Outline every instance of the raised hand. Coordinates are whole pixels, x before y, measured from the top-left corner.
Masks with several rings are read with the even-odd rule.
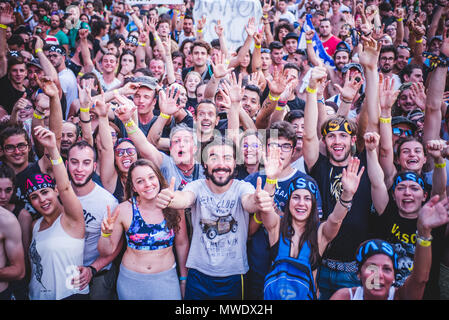
[[[51,131],[41,126],[36,126],[34,129],[34,137],[42,146],[48,150],[52,148],[56,147],[56,139],[55,134]]]
[[[159,93],[159,106],[162,113],[169,115],[173,115],[177,112],[183,107],[177,104],[177,103],[180,93],[178,86],[174,85],[170,86],[170,87],[167,95],[164,90],[160,90]]]
[[[263,155],[264,169],[266,175],[268,179],[277,179],[280,175],[283,169],[282,168],[282,161],[280,157],[280,152],[281,154],[280,148],[275,148],[277,149],[270,149],[270,151],[267,155]]]
[[[46,76],[41,78],[41,79],[35,74],[34,73],[35,80],[39,86],[40,88],[44,93],[45,94],[50,97],[58,97],[59,93],[58,89],[56,85],[50,78]]]
[[[14,11],[10,4],[7,3],[0,7],[0,24],[7,25],[15,23]]]
[[[430,231],[435,228],[448,223],[449,221],[449,199],[445,198],[439,202],[439,196],[435,195],[423,206],[419,212],[417,225],[418,233],[422,236],[426,236],[430,235]],[[428,235],[422,234],[427,232],[429,233]]]
[[[107,207],[107,216],[105,217],[104,218],[101,224],[101,232],[104,234],[108,235],[112,234],[114,226],[114,224],[117,219],[119,214],[119,210],[115,210],[117,211],[115,213],[111,215],[111,210],[109,204]]]
[[[197,30],[203,30],[205,26],[206,22],[206,15],[203,15],[197,22]]]
[[[368,69],[373,69],[377,68],[379,54],[380,54],[381,45],[372,37],[368,37],[362,36],[363,49],[359,54],[359,61],[361,65]]]
[[[243,94],[244,89],[242,87],[242,74],[239,75],[239,77],[238,81],[237,81],[235,73],[232,73],[228,84],[225,80],[222,84],[222,86],[227,96],[229,96],[231,102],[233,103],[240,102]]]
[[[314,34],[315,36],[315,31],[313,30],[307,30],[305,34],[306,40],[313,40]]]
[[[448,34],[449,28],[445,27],[443,31],[443,41],[440,47],[440,53],[445,54],[443,55],[449,56],[449,39]]]
[[[364,82],[363,78],[358,74],[354,77],[351,79],[350,75],[350,71],[348,70],[345,77],[345,82],[343,88],[338,84],[336,83],[334,84],[335,88],[339,91],[341,98],[346,101],[353,101],[356,95],[359,91]]]
[[[322,66],[317,66],[319,67],[314,67],[311,72],[311,74],[308,87],[315,90],[321,83],[326,81],[327,77],[327,72],[326,68]]]
[[[245,25],[245,29],[249,37],[253,37],[257,30],[255,23],[255,18],[253,17],[251,17],[248,22],[246,26]]]
[[[400,92],[399,90],[395,90],[394,88],[395,82],[394,78],[386,77],[384,79],[383,74],[379,73],[379,99],[381,110],[386,110],[391,111],[391,109],[397,98]]]
[[[91,108],[92,102],[91,92],[93,85],[93,80],[95,79],[82,79],[80,84],[78,84],[79,99],[82,106],[87,108]]]
[[[215,32],[219,38],[223,36],[224,32],[224,28],[221,24],[221,20],[217,20],[217,22],[214,28]]]
[[[442,140],[439,139],[435,140],[429,140],[426,145],[427,154],[431,156],[434,160],[438,160],[442,159],[442,153],[444,149],[445,149],[447,145],[445,140]]]
[[[216,62],[215,64],[212,60],[211,63],[214,72],[213,75],[215,79],[219,79],[223,78],[234,70],[234,68],[228,68],[228,64],[226,63],[226,59],[224,54],[220,51],[217,56],[216,58]]]
[[[121,104],[114,112],[117,117],[124,123],[128,122],[132,117],[134,113],[137,108],[132,101],[124,97],[117,94],[115,94],[115,99]]]
[[[411,92],[411,97],[417,106],[422,110],[426,109],[425,108],[426,97],[424,85],[423,84],[419,82],[420,83],[413,83],[411,87],[410,86]]]
[[[346,200],[352,199],[358,188],[360,181],[362,175],[365,169],[366,168],[362,167],[359,172],[360,160],[355,157],[351,157],[348,164],[347,168],[343,169],[341,181],[342,181],[342,188],[343,188],[341,197]]]
[[[172,201],[174,197],[175,193],[175,178],[173,177],[172,176],[171,181],[169,187],[162,190],[161,190],[157,196],[156,200],[156,204],[157,208],[162,209],[164,209],[168,207]]]
[[[267,78],[267,83],[270,90],[271,95],[274,96],[280,96],[287,86],[287,84],[293,80],[295,79],[291,79],[289,81],[285,75],[284,77],[282,70],[282,66],[275,66],[274,69],[273,75],[273,79],[271,79]]]
[[[364,136],[365,146],[365,147],[367,150],[368,151],[375,151],[379,145],[380,137],[378,133],[374,132],[366,132]]]

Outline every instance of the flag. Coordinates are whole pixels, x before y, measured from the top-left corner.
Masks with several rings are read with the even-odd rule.
[[[331,56],[326,52],[320,39],[312,23],[310,14],[307,14],[306,19],[301,30],[298,41],[298,49],[306,50],[307,45],[306,44],[306,32],[314,29],[315,33],[312,40],[313,44],[313,47],[317,57],[325,64],[334,67],[335,65],[333,60]]]

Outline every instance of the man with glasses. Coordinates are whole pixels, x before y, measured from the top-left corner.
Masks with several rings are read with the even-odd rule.
[[[393,72],[393,68],[396,63],[397,55],[397,51],[393,45],[389,45],[387,46],[382,46],[379,57],[379,63],[380,73],[383,73],[384,78],[389,77],[394,79],[394,87],[397,91],[401,85],[401,81],[398,75]]]
[[[295,130],[290,122],[282,121],[273,123],[267,131],[266,142],[267,157],[272,152],[280,152],[280,173],[276,182],[276,190],[273,195],[275,204],[281,213],[284,209],[288,201],[288,188],[292,180],[302,177],[314,181],[311,177],[291,166],[292,159],[297,142],[297,135]],[[260,224],[261,218],[258,214],[254,213],[254,217],[250,218],[250,239],[248,243],[248,260],[250,268],[248,275],[248,299],[263,299],[263,294],[264,280],[271,267],[271,260],[269,254],[269,242],[267,230]],[[255,188],[258,177],[262,177],[262,188],[264,187],[266,179],[266,173],[262,170],[252,174],[244,180],[250,182]],[[321,198],[318,191],[317,203],[318,205],[318,211],[321,215]],[[317,190],[319,186],[315,183]]]
[[[32,153],[31,145],[31,141],[27,133],[23,128],[16,126],[12,126],[4,129],[0,134],[0,143],[2,154],[1,160],[7,165],[13,169],[16,176],[16,198],[19,203],[23,203],[25,209],[34,216],[37,212],[28,201],[25,190],[25,184],[27,177],[28,177],[34,174],[42,173],[39,163],[30,161]]]

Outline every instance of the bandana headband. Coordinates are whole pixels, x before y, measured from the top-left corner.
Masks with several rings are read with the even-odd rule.
[[[322,136],[324,137],[331,132],[338,131],[340,131],[348,133],[349,135],[353,135],[353,131],[351,127],[351,125],[348,120],[345,119],[341,120],[336,119],[329,121],[325,127],[322,131]]]
[[[45,174],[36,174],[26,179],[26,194],[28,198],[31,193],[44,188],[50,188],[55,189],[55,183],[53,179],[49,175]]]
[[[398,184],[404,181],[412,181],[418,183],[423,190],[425,190],[425,186],[424,181],[421,177],[414,172],[406,172],[398,175],[395,179],[393,184],[392,189],[394,191]]]
[[[356,256],[356,262],[358,263],[359,271],[364,262],[370,257],[377,254],[384,254],[388,256],[392,260],[394,269],[397,270],[398,267],[397,254],[391,244],[383,240],[379,239],[374,239],[363,242],[357,251]]]

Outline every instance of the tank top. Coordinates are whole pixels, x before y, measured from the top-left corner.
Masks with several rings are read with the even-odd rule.
[[[174,230],[167,227],[167,224],[165,218],[160,224],[147,224],[142,217],[137,205],[136,198],[133,196],[132,201],[133,217],[128,231],[125,233],[127,241],[128,247],[138,250],[157,250],[173,246],[175,235]]]
[[[348,288],[350,295],[350,300],[364,300],[363,293],[363,287],[358,287],[357,286],[356,291],[353,295],[352,288]],[[392,286],[391,285],[389,292],[389,294],[387,300],[394,300],[394,296],[396,291],[396,288]]]
[[[30,300],[59,300],[75,294],[89,294],[89,286],[81,291],[70,284],[73,277],[78,271],[78,266],[83,266],[83,259],[84,239],[77,239],[72,237],[65,232],[60,222],[61,214],[54,223],[48,229],[38,232],[43,218],[39,219],[33,228],[32,236],[32,240],[29,251],[31,266],[31,280],[29,286],[29,296]]]

